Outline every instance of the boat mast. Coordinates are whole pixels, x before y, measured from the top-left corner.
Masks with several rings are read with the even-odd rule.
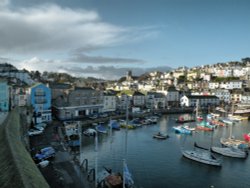
[[[199,99],[197,99],[196,106],[196,118],[197,118],[199,114],[198,115],[199,111]]]
[[[95,187],[98,187],[97,177],[98,173],[97,174],[98,168],[98,131],[95,131]]]
[[[128,126],[128,111],[129,113],[128,106],[129,108],[128,103],[128,95],[126,98],[126,124],[125,135],[125,139],[124,152],[123,167],[123,188],[125,188],[125,182],[126,184],[125,179],[125,175],[124,171],[126,162],[127,154],[127,142]]]

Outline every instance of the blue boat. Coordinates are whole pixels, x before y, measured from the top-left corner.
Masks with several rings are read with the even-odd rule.
[[[187,134],[192,134],[192,131],[185,128],[181,126],[174,126],[173,129],[174,129],[176,133]]]
[[[100,124],[96,126],[97,133],[98,132],[105,134],[107,133],[107,128],[102,124]]]
[[[109,126],[114,130],[120,130],[120,125],[116,120],[112,120],[111,119],[110,124]]]

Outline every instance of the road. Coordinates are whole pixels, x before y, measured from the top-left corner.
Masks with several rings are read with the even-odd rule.
[[[40,149],[44,147],[51,146],[55,147],[56,153],[56,158],[51,161],[50,165],[44,168],[40,168],[40,170],[50,186],[50,187],[55,188],[76,188],[80,187],[89,188],[94,187],[93,183],[87,181],[87,172],[85,172],[80,168],[78,163],[75,159],[75,153],[71,152],[64,141],[62,131],[62,124],[54,120],[51,124],[46,127],[45,132],[41,135],[34,136],[30,138],[30,144],[31,152],[32,156]]]

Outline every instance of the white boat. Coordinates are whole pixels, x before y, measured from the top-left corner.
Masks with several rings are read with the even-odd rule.
[[[95,136],[96,134],[96,130],[94,129],[89,128],[87,129],[83,132],[84,135],[89,136]]]
[[[242,140],[238,140],[233,138],[228,137],[230,138],[221,138],[220,141],[223,146],[230,147],[237,147],[241,149],[248,149],[249,147],[249,145],[243,141]]]
[[[195,131],[195,128],[193,127],[191,127],[187,125],[183,126],[184,129],[191,131]]]
[[[224,146],[229,147],[233,147],[235,146],[241,149],[245,149],[249,148],[249,146],[246,142],[245,144],[245,141],[235,139],[234,137],[233,139],[232,132],[232,125],[230,125],[229,136],[228,138],[222,138],[220,139],[220,143]]]
[[[202,163],[214,166],[221,166],[221,160],[216,159],[210,152],[206,151],[187,150],[183,151],[182,152],[183,156],[189,159]]]
[[[212,151],[216,153],[220,154],[224,156],[238,158],[247,158],[248,154],[248,153],[242,150],[235,147],[211,147],[211,151]]]

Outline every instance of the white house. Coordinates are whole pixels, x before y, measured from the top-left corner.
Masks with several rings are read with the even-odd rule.
[[[114,112],[116,109],[116,95],[108,92],[109,93],[104,93],[103,96],[103,107],[102,112]]]
[[[191,107],[195,107],[197,105],[197,101],[199,101],[199,106],[202,107],[215,106],[219,105],[219,98],[213,95],[204,96],[200,95],[192,95],[188,96],[183,96],[180,100],[180,105],[182,106]]]
[[[221,83],[220,86],[221,89],[226,89],[230,90],[237,89],[242,89],[243,85],[243,81],[239,80],[237,81],[230,81]]]
[[[144,107],[145,105],[145,95],[140,92],[136,91],[135,91],[132,97],[133,102],[133,106],[138,107]]]

